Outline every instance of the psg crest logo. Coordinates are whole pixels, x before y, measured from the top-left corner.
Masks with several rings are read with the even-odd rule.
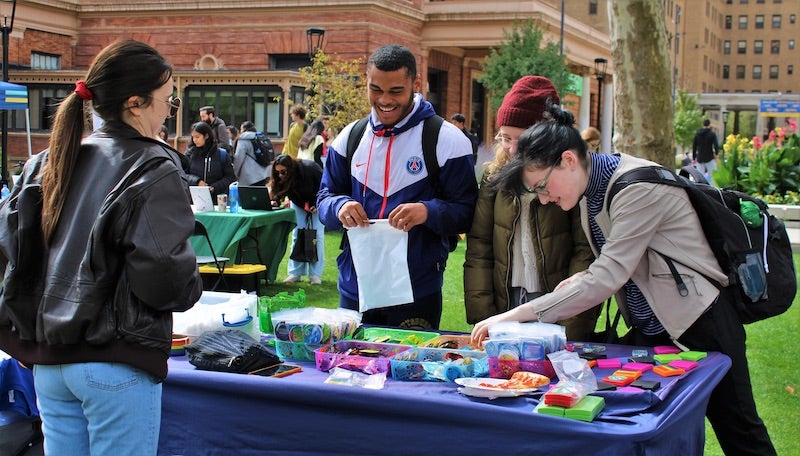
[[[422,158],[418,156],[411,156],[408,160],[406,166],[408,172],[413,175],[417,175],[421,173],[424,167]]]

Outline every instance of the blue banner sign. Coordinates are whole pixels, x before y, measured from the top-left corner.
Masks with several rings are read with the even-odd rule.
[[[778,100],[760,100],[760,116],[765,117],[777,116],[778,117],[796,117],[800,116],[800,101]]]

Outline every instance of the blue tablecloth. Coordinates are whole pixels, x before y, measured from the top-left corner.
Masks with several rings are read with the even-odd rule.
[[[292,363],[303,366],[304,372],[283,378],[270,378],[196,370],[184,357],[172,357],[169,363],[170,372],[164,386],[159,455],[308,455],[312,454],[379,455],[439,454],[468,455],[504,454],[567,455],[702,455],[704,445],[704,415],[710,393],[731,365],[729,357],[711,352],[695,369],[680,377],[661,378],[650,371],[641,378],[661,380],[662,388],[654,393],[610,391],[593,393],[606,399],[606,407],[594,422],[583,422],[532,413],[541,396],[489,399],[466,397],[457,392],[457,385],[452,383],[404,382],[389,379],[383,390],[371,390],[323,383],[329,374],[317,371],[312,363]],[[608,346],[608,355],[628,359],[633,347]],[[614,369],[593,369],[599,379]]]

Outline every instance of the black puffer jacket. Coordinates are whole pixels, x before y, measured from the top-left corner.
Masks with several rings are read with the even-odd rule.
[[[185,191],[177,151],[158,141],[143,137],[129,126],[111,125],[85,139],[68,187],[65,204],[49,246],[44,245],[41,233],[41,201],[39,172],[49,156],[47,150],[29,160],[20,181],[9,198],[0,205],[0,266],[4,271],[4,282],[0,297],[0,348],[26,364],[50,364],[89,362],[118,362],[132,365],[164,379],[170,349],[173,311],[187,310],[198,300],[202,290],[193,250],[187,240],[193,231],[194,220]]]

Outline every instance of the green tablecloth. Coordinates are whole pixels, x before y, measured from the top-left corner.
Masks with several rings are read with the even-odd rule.
[[[286,251],[288,236],[296,225],[295,212],[290,209],[282,209],[271,211],[246,210],[240,209],[238,213],[217,212],[213,211],[195,213],[196,219],[202,222],[206,227],[216,254],[230,258],[233,263],[259,264],[258,253],[267,269],[267,276],[270,283],[274,282],[277,276],[279,265]],[[195,236],[191,238],[192,245],[198,255],[211,255],[210,251],[205,240]],[[242,254],[239,258],[239,246],[242,242]]]

